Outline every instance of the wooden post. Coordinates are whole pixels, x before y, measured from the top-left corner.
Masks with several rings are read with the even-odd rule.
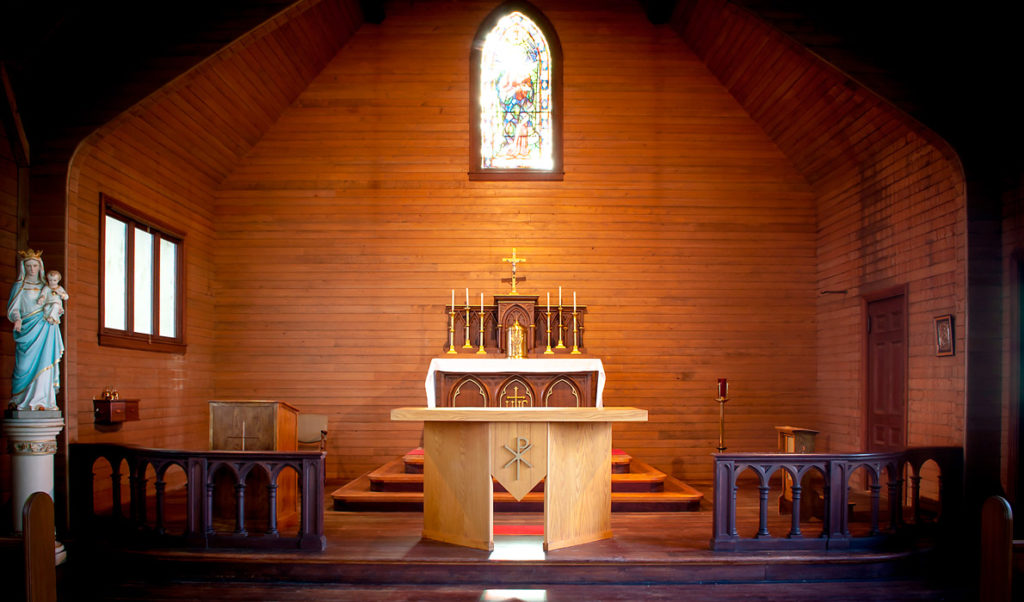
[[[981,521],[981,563],[979,599],[989,602],[1001,602],[1011,600],[1013,540],[1013,521],[1012,510],[1007,500],[998,496],[987,498],[983,505]]]
[[[56,570],[53,501],[46,492],[34,492],[28,499],[23,508],[24,553],[26,600],[33,602],[56,601]]]

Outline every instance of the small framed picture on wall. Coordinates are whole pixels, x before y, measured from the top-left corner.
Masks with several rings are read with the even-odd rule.
[[[954,355],[955,349],[955,341],[953,315],[948,314],[946,315],[938,316],[934,318],[935,328],[936,356],[950,356]]]

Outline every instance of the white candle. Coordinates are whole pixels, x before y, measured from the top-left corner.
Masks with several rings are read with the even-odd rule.
[[[562,305],[562,288],[563,287],[559,286],[558,305],[560,308]]]
[[[483,313],[484,311],[484,294],[482,291],[480,294],[480,312]]]
[[[547,295],[547,311],[550,312],[550,293],[548,290]]]
[[[576,307],[576,293],[574,290],[573,295],[573,311],[575,312],[577,308]]]
[[[468,307],[470,302],[469,297],[468,287],[465,289],[466,293],[466,306]]]
[[[452,298],[451,302],[452,310],[454,310],[454,289],[452,289],[451,300]]]

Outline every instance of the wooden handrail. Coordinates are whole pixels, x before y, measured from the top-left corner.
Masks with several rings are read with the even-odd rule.
[[[940,472],[939,489],[940,512],[937,521],[940,528],[954,524],[962,508],[963,451],[958,447],[911,448],[903,452],[834,454],[744,453],[714,454],[714,492],[711,549],[720,551],[767,550],[847,549],[852,546],[869,548],[882,546],[891,536],[923,524],[919,488],[921,467],[930,459],[937,464]],[[824,511],[822,536],[817,538],[804,538],[800,529],[801,478],[815,471],[824,477]],[[770,479],[780,470],[792,478],[792,511],[790,532],[784,537],[772,537],[768,530],[767,508]],[[737,477],[749,469],[757,476],[760,494],[758,531],[754,538],[739,537],[736,526],[736,509]],[[870,480],[871,504],[870,532],[866,537],[852,537],[849,528],[849,478],[859,468],[865,468]],[[902,474],[909,467],[911,503],[911,521],[904,519],[903,495],[906,489]],[[887,492],[889,521],[887,525],[880,525],[880,494],[884,476]]]
[[[324,550],[327,544],[324,529],[324,451],[195,451],[154,449],[107,443],[77,443],[70,445],[72,530],[87,536],[95,532],[98,526],[117,530],[121,535],[144,536],[150,543],[199,547],[262,547]],[[282,471],[290,468],[296,472],[299,482],[299,529],[296,536],[282,536],[277,529],[277,483]],[[245,525],[245,479],[253,471],[263,471],[268,478],[267,531],[250,534]],[[174,466],[181,468],[186,478],[185,529],[183,535],[172,535],[166,532],[166,484],[164,480],[167,470]],[[230,532],[217,531],[213,523],[213,496],[216,475],[226,469],[235,479],[235,529]],[[94,464],[102,457],[111,465],[111,489],[114,502],[108,526],[97,515],[93,504],[95,485]],[[121,464],[126,462],[129,472],[129,517],[123,516],[120,502]],[[149,468],[155,473],[155,516],[151,524],[147,519],[146,475]]]

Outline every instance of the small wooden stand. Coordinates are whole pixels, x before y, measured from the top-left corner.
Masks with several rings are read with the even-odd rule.
[[[815,453],[815,437],[819,431],[805,428],[786,426],[775,426],[778,433],[778,452],[783,453]],[[804,476],[801,483],[801,516],[807,517],[816,516],[822,514],[814,507],[815,503],[813,492],[815,480],[821,481],[819,476],[816,480],[813,475],[809,474]],[[788,472],[782,471],[782,492],[779,498],[780,513],[790,512],[792,508],[793,492],[793,479]]]
[[[113,400],[105,399],[93,399],[94,409],[94,422],[97,424],[109,425],[118,424],[128,421],[136,421],[140,420],[139,413],[139,399],[117,399]]]

